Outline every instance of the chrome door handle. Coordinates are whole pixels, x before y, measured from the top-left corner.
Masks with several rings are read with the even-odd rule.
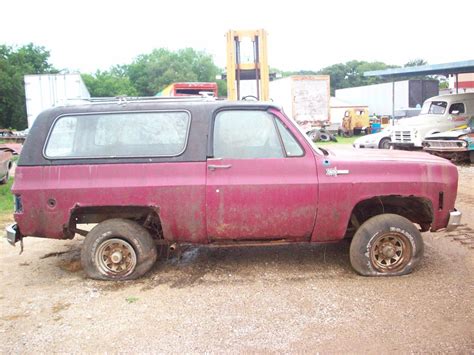
[[[226,164],[228,165],[208,165],[208,169],[212,171],[218,169],[229,169],[232,165],[230,164]]]

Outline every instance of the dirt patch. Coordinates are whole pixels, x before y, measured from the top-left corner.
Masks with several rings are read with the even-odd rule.
[[[69,308],[72,305],[69,303],[57,302],[57,303],[53,305],[52,309],[52,313],[58,313]]]
[[[18,320],[22,318],[26,318],[28,316],[25,314],[11,314],[13,315],[4,316],[0,318],[1,320],[6,321],[13,321]]]

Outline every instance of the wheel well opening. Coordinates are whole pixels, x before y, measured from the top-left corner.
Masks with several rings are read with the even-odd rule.
[[[431,201],[426,198],[411,196],[388,195],[390,196],[378,196],[365,200],[359,202],[353,209],[348,226],[348,233],[354,233],[360,225],[370,218],[385,213],[393,213],[404,217],[420,226],[421,231],[428,231],[433,220],[433,209]]]
[[[135,221],[144,227],[150,232],[152,236],[159,239],[163,239],[163,232],[158,208],[150,206],[95,206],[91,207],[75,207],[71,212],[71,213],[68,225],[65,229],[65,233],[68,237],[73,238],[75,233],[82,235],[85,235],[89,232],[76,227],[80,224],[91,224],[100,223],[108,219],[119,218]]]

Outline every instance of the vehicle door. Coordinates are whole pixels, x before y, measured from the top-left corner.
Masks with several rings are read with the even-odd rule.
[[[455,102],[450,105],[448,113],[449,115],[448,117],[450,129],[469,124],[468,123],[468,116],[466,113],[466,107],[464,103],[462,102]]]
[[[313,230],[316,215],[318,186],[314,153],[294,125],[278,111],[269,111],[253,109],[223,110],[214,116],[207,164],[206,203],[208,236],[212,240],[267,240],[272,239],[309,240]]]

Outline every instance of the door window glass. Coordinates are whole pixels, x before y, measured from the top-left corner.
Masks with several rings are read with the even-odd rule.
[[[449,114],[452,114],[453,112],[457,112],[457,114],[461,114],[466,112],[465,111],[464,104],[462,103],[455,103],[451,105],[449,110]]]
[[[288,157],[301,156],[304,154],[303,150],[299,144],[291,133],[286,126],[283,125],[280,120],[276,119],[278,129],[280,133],[285,149],[286,154]]]
[[[240,159],[263,158],[282,158],[284,155],[274,123],[273,116],[264,111],[236,110],[219,112],[215,120],[213,141],[214,147],[214,157]]]

